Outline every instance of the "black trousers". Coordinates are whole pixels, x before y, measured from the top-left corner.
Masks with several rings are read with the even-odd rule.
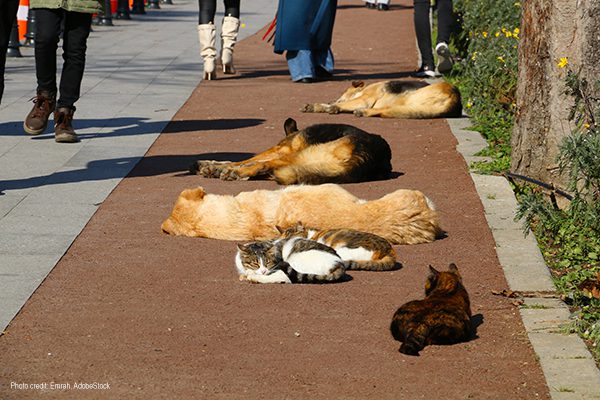
[[[66,107],[75,108],[74,103],[79,99],[81,83],[84,71],[88,36],[91,28],[92,14],[72,12],[61,9],[51,9],[41,8],[35,9],[36,21],[35,54],[36,73],[38,86],[38,91],[44,90],[55,94],[57,90],[56,77],[57,70],[56,55],[60,36],[63,26],[60,25],[64,22],[63,41],[63,66],[60,81],[59,96],[56,107]]]
[[[199,24],[203,24],[214,23],[214,19],[216,11],[216,0],[198,0],[199,8]],[[223,15],[239,18],[240,14],[240,0],[224,0],[225,14]]]
[[[6,55],[11,30],[15,21],[19,3],[19,0],[0,0],[0,103],[1,103],[4,87],[4,78]]]
[[[430,0],[414,0],[414,22],[418,45],[421,54],[422,64],[434,67],[434,60],[432,50],[431,28],[429,18]],[[453,23],[453,11],[452,0],[437,0],[438,28],[438,34],[437,43],[445,42],[448,43],[449,41]]]

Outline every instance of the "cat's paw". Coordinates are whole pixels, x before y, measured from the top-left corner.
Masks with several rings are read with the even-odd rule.
[[[315,110],[314,104],[306,104],[299,110],[302,112],[308,113],[312,113],[316,111]]]
[[[366,113],[364,109],[358,109],[353,112],[354,115],[358,117],[362,117],[366,116]]]

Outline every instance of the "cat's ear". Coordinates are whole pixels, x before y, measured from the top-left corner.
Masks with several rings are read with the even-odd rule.
[[[461,276],[456,265],[457,264],[451,263],[449,266],[448,270],[452,273],[461,278]]]
[[[287,136],[294,133],[298,131],[297,125],[296,121],[292,118],[287,118],[284,124],[284,130]]]
[[[432,276],[437,277],[439,275],[439,271],[435,269],[432,265],[429,265],[429,269]]]
[[[203,188],[201,187],[196,187],[198,188],[191,189],[187,189],[181,192],[180,197],[181,197],[187,200],[194,201],[198,201],[202,199],[205,195],[206,194]]]
[[[365,84],[364,81],[352,81],[352,86],[355,88],[359,88],[364,87]]]
[[[275,225],[275,227],[280,234],[283,234],[285,231],[285,229],[278,225]]]
[[[246,244],[238,243],[237,246],[239,250],[243,252],[247,251],[248,247]]]

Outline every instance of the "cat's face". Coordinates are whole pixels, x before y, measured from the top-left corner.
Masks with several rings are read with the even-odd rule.
[[[268,275],[277,266],[277,262],[274,243],[271,241],[263,241],[261,242],[252,242],[245,244],[239,244],[238,249],[239,259],[244,270],[256,274]]]
[[[461,285],[462,279],[455,264],[451,263],[449,267],[448,271],[443,271],[441,272],[430,266],[430,273],[425,284],[425,291],[426,297],[434,291],[453,292],[457,286]]]

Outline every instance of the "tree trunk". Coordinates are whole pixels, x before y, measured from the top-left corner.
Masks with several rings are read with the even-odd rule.
[[[571,97],[565,94],[565,79],[568,69],[577,72],[593,86],[600,77],[600,1],[596,0],[522,0],[523,8],[519,54],[519,71],[517,93],[517,109],[512,139],[512,157],[511,170],[562,187],[566,185],[565,176],[560,176],[557,164],[558,146],[564,137],[570,133],[573,127],[568,118],[573,102]],[[568,64],[565,69],[558,66],[559,60],[564,57],[568,58]],[[598,97],[600,90],[593,94]]]

